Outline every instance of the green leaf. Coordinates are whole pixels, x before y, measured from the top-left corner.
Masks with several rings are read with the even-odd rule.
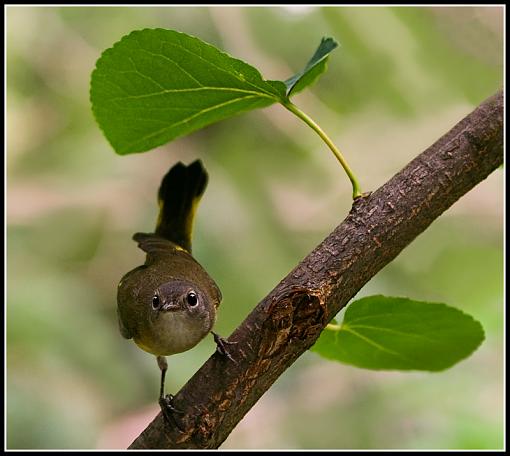
[[[285,85],[287,86],[287,97],[300,91],[306,87],[314,83],[317,78],[326,70],[329,53],[339,45],[333,38],[327,37],[329,38],[324,37],[316,51],[303,70],[285,81]]]
[[[242,61],[231,57],[197,38],[173,30],[157,29],[146,29],[132,32],[103,53],[97,62],[91,78],[91,103],[96,120],[116,152],[122,154],[146,151],[215,122],[248,110],[264,107],[285,99],[286,85],[279,81],[265,81],[256,69]]]
[[[326,358],[364,368],[380,370],[415,370],[438,371],[448,368],[468,356],[480,345],[484,338],[484,333],[480,323],[461,311],[443,304],[415,301],[407,298],[389,297],[378,295],[361,299],[352,303],[347,309],[341,325],[332,325],[330,329],[325,329],[311,350]]]

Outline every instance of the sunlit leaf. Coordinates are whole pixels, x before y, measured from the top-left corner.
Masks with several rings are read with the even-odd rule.
[[[91,87],[91,101],[94,114],[105,135],[118,154],[126,154],[148,150],[220,120],[248,110],[264,107],[277,102],[285,96],[284,82],[263,80],[258,70],[242,61],[235,59],[197,38],[173,30],[155,29],[146,29],[132,32],[102,54],[92,74]]]
[[[285,103],[291,93],[296,93],[313,83],[326,68],[327,55],[338,45],[332,38],[324,38],[312,58],[303,70],[285,82],[264,80],[257,69],[242,61],[232,57],[213,46],[187,34],[165,29],[147,29],[135,31],[124,37],[111,48],[106,50],[98,60],[91,79],[91,96],[92,109],[99,126],[117,153],[124,154],[146,151],[218,121],[252,109],[265,107],[277,102]]]

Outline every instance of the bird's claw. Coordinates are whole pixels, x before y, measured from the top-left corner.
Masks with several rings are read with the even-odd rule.
[[[229,341],[223,338],[216,333],[212,331],[210,332],[213,334],[214,340],[217,346],[216,347],[216,351],[223,356],[227,357],[227,358],[235,364],[238,364],[235,360],[231,355],[226,348],[226,345],[233,345],[237,343],[238,342]]]
[[[184,432],[183,428],[179,424],[175,418],[174,414],[184,414],[185,412],[175,407],[173,404],[174,395],[168,394],[166,396],[160,397],[159,402],[160,407],[163,415],[168,422],[175,425],[181,432]]]

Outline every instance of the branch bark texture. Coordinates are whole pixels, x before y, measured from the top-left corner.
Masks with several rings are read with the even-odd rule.
[[[503,92],[498,92],[483,103],[384,185],[368,196],[356,199],[346,219],[262,300],[228,339],[236,344],[228,346],[236,364],[215,352],[174,398],[174,405],[185,413],[176,417],[183,432],[167,423],[160,413],[131,445],[132,449],[161,448],[218,448],[236,425],[280,375],[303,353],[312,346],[326,325],[376,273],[389,263],[414,239],[457,200],[485,178],[503,162]]]

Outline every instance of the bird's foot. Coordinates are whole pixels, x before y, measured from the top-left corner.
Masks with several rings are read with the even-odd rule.
[[[232,345],[238,343],[236,342],[232,342],[225,339],[220,336],[216,333],[212,331],[211,332],[211,333],[217,346],[216,349],[217,352],[226,357],[234,363],[237,364],[235,360],[228,351],[226,347],[226,345]]]
[[[185,412],[177,408],[173,405],[173,401],[174,397],[172,394],[168,394],[159,398],[159,404],[164,417],[169,423],[174,425],[182,432],[184,432],[183,428],[179,424],[175,418],[174,414],[184,414]]]

